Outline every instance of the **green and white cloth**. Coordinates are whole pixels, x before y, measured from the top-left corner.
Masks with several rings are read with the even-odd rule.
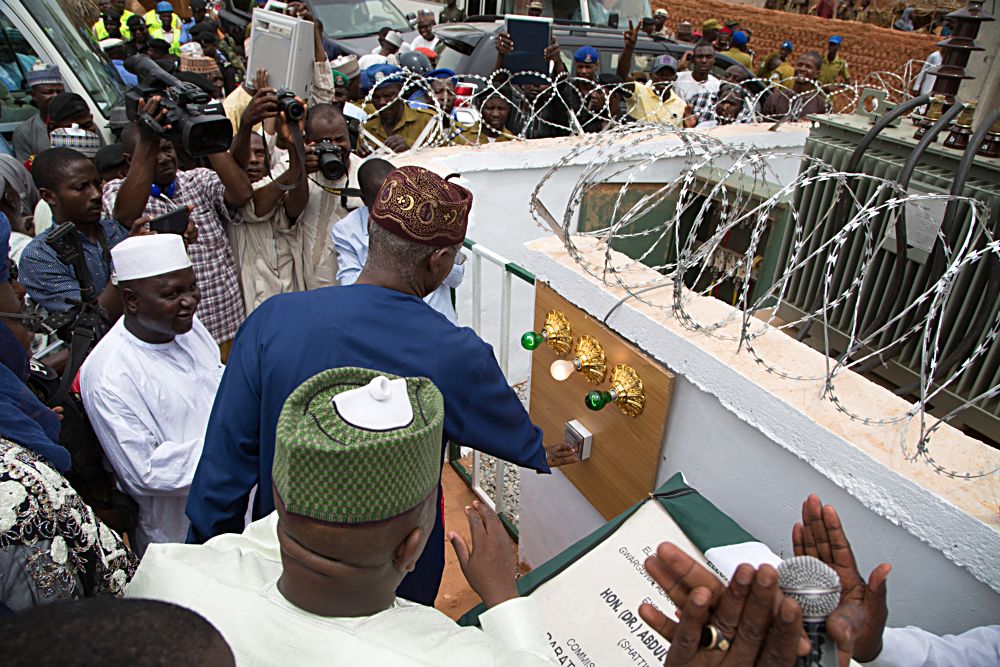
[[[518,590],[537,604],[550,646],[558,661],[583,665],[630,664],[662,664],[670,644],[638,617],[638,606],[648,601],[676,619],[673,603],[645,571],[643,563],[664,540],[672,542],[726,581],[742,562],[778,564],[780,559],[689,485],[679,472],[649,497],[518,580]],[[469,612],[459,623],[475,626],[483,610],[482,605]]]

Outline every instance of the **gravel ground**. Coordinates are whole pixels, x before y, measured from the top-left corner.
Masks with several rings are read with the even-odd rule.
[[[507,464],[504,470],[504,479],[506,514],[515,527],[519,525],[520,494],[520,468],[514,465]],[[480,455],[480,483],[485,493],[495,502],[496,498],[496,458],[486,455]],[[526,409],[528,404],[529,382],[525,381],[512,386]],[[473,460],[471,451],[461,459],[462,466],[471,471]]]

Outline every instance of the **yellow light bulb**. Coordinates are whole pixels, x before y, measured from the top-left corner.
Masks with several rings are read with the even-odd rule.
[[[555,360],[550,367],[550,373],[553,378],[558,381],[564,381],[569,378],[576,369],[576,368],[573,362],[568,360]]]

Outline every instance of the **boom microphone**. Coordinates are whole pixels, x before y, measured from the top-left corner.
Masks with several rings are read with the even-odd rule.
[[[809,655],[797,658],[796,667],[837,667],[837,651],[835,643],[826,635],[825,626],[826,618],[839,606],[841,587],[839,578],[835,570],[818,559],[810,556],[796,556],[782,562],[778,568],[779,586],[783,593],[798,602],[802,610],[804,629],[812,644]]]

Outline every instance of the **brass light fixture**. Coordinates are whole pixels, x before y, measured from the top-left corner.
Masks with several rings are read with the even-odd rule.
[[[550,366],[550,372],[553,378],[559,381],[567,380],[575,371],[582,372],[587,381],[595,385],[603,382],[606,376],[606,357],[603,348],[595,338],[584,335],[577,339],[574,349],[572,360],[557,360]]]
[[[596,390],[589,392],[585,398],[586,407],[595,411],[601,410],[607,403],[616,402],[624,414],[635,417],[643,412],[645,404],[645,397],[641,378],[633,368],[624,364],[619,364],[612,369],[610,378],[611,390],[606,392]]]
[[[537,348],[543,341],[548,343],[557,355],[561,356],[567,353],[571,348],[573,341],[572,331],[568,320],[563,313],[557,310],[553,310],[547,313],[542,332],[527,332],[521,336],[521,344],[524,349],[531,351]]]

